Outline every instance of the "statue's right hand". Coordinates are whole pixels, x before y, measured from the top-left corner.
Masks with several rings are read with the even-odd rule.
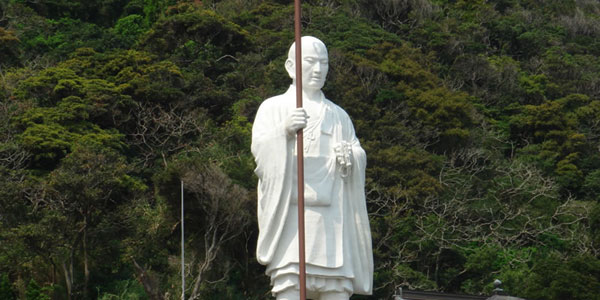
[[[295,108],[290,114],[286,120],[285,125],[286,133],[291,137],[295,136],[296,132],[301,129],[305,128],[307,124],[307,120],[309,117],[304,109],[305,108]]]

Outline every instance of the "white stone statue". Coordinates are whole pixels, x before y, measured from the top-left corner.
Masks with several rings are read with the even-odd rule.
[[[324,43],[317,38],[306,36],[302,38],[302,66],[303,108],[296,108],[295,45],[291,45],[285,67],[293,82],[286,93],[264,100],[259,109],[253,125],[251,149],[257,165],[255,172],[259,178],[258,191],[258,215],[259,233],[257,249],[257,260],[266,267],[266,273],[271,279],[273,297],[279,300],[299,299],[299,253],[297,225],[297,170],[296,133],[300,128],[304,128],[306,287],[308,299],[323,299],[347,300],[353,294],[372,294],[373,263],[370,228],[368,219],[364,189],[366,161],[366,155],[357,138],[351,120],[345,111],[325,97],[321,91],[328,71],[328,53]]]

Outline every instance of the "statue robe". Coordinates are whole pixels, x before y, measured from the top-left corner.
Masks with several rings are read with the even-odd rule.
[[[323,278],[343,278],[352,282],[351,293],[362,294],[371,294],[373,269],[371,238],[364,191],[366,156],[355,134],[351,120],[345,111],[322,96],[322,102],[319,116],[311,116],[304,134],[305,156],[305,234],[307,279],[311,276]],[[297,198],[296,139],[286,136],[285,120],[295,107],[295,87],[291,86],[286,93],[266,100],[260,106],[253,125],[252,136],[252,150],[257,166],[255,172],[259,178],[258,193],[258,214],[259,234],[257,248],[257,260],[267,267],[266,273],[272,278],[286,274],[298,274]],[[336,162],[334,146],[342,141],[350,143],[352,150],[352,164],[350,174],[342,178],[340,167]]]

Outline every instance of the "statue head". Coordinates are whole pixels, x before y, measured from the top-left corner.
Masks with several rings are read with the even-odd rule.
[[[302,83],[303,89],[316,90],[320,90],[324,85],[329,66],[328,61],[328,53],[325,44],[320,40],[311,36],[304,36],[301,38],[302,52]],[[295,43],[293,43],[290,48],[285,65],[287,71],[294,84],[296,83],[295,48]]]

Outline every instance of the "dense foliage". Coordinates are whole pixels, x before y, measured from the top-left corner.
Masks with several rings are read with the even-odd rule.
[[[249,151],[252,120],[261,100],[284,91],[290,81],[282,66],[293,37],[293,8],[290,1],[62,0],[43,1],[9,0],[0,2],[0,299],[180,299],[180,184],[185,186],[186,299],[266,299],[270,285],[254,255],[257,232],[254,163]],[[349,112],[368,157],[367,192],[376,268],[374,296],[352,299],[389,299],[396,287],[474,294],[490,294],[495,277],[503,281],[509,294],[529,299],[600,299],[600,28],[600,3],[590,0],[313,0],[303,3],[303,33],[320,37],[329,47],[331,66],[325,93]]]

